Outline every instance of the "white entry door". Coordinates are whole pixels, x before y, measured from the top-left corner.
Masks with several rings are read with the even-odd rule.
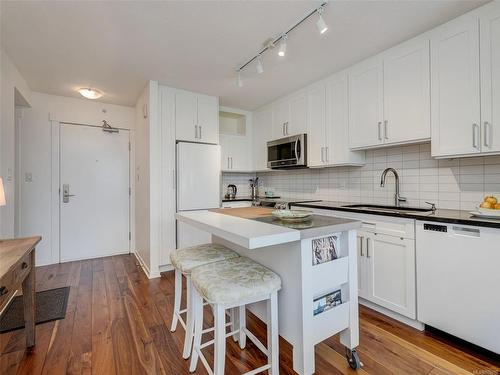
[[[129,219],[129,131],[121,130],[117,133],[108,133],[97,127],[61,124],[60,131],[60,262],[73,260],[100,257],[129,252],[130,248],[129,232],[130,228]]]

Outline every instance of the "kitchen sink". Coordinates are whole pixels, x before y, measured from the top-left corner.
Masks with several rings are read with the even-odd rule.
[[[341,207],[349,208],[364,209],[372,211],[383,211],[412,212],[429,212],[433,210],[430,208],[407,207],[402,207],[383,205],[361,204],[352,204],[350,205],[345,205]]]

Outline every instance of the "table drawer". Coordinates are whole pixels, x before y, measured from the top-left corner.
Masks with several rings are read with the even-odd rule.
[[[22,289],[22,284],[23,280],[27,277],[32,268],[31,259],[31,253],[28,253],[15,264],[11,272],[8,272],[0,281],[0,313],[9,301],[17,291]]]

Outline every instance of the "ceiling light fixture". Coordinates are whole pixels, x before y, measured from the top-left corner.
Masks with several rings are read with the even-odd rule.
[[[262,58],[260,54],[257,59],[257,63],[256,67],[257,73],[262,74],[264,71],[263,63],[262,62]]]
[[[319,16],[319,18],[316,23],[318,29],[320,33],[320,34],[324,34],[328,29],[328,27],[323,18],[322,15],[324,11],[324,9],[325,8],[321,7],[317,9],[317,12]]]
[[[256,70],[261,75],[264,71],[262,60],[262,55],[279,44],[279,49],[278,54],[280,57],[284,57],[286,53],[288,35],[300,25],[310,18],[310,17],[318,13],[319,18],[316,24],[321,35],[329,29],[322,16],[327,2],[324,1],[316,8],[310,12],[304,17],[286,31],[275,38],[271,38],[265,41],[260,51],[236,69],[237,75],[237,86],[242,88],[241,76],[241,72],[256,60]]]
[[[281,57],[284,57],[286,53],[287,44],[287,40],[288,38],[287,34],[283,34],[280,44],[279,49],[278,55]]]
[[[88,99],[97,99],[103,96],[102,92],[99,91],[91,88],[82,88],[78,89],[78,91],[82,96]]]

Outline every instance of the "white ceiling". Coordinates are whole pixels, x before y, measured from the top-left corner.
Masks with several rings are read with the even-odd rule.
[[[315,27],[315,17],[299,27],[289,37],[286,59],[278,59],[276,50],[264,56],[264,73],[258,76],[253,65],[243,74],[244,88],[236,87],[234,69],[258,51],[263,41],[284,31],[316,6],[316,1],[230,1],[100,2],[18,1],[1,3],[1,43],[33,90],[64,96],[78,96],[74,89],[90,86],[102,90],[105,94],[101,101],[115,104],[134,105],[147,80],[157,80],[163,84],[218,96],[222,105],[252,110],[281,96],[440,24],[483,4],[483,1],[331,1],[325,9],[324,17],[330,29],[321,37]]]

